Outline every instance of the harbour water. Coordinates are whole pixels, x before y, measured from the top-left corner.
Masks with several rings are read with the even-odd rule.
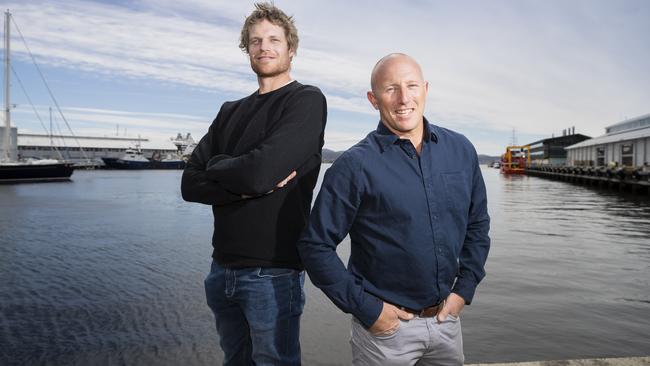
[[[219,364],[221,355],[211,313],[205,303],[202,282],[210,266],[211,210],[206,206],[183,202],[179,190],[181,171],[75,171],[72,182],[0,186],[0,365],[198,365]],[[650,355],[650,199],[524,176],[504,177],[495,169],[483,168],[492,219],[492,246],[485,280],[479,287],[474,302],[461,314],[467,363],[634,356]],[[302,322],[303,365],[350,365],[349,316],[339,312],[319,291],[306,282],[307,303]],[[349,254],[349,240],[339,246],[341,257]]]

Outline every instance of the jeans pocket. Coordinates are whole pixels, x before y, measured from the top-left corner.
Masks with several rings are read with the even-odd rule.
[[[451,314],[450,312],[447,316],[447,320],[449,320],[453,322],[458,322],[459,320],[459,316]]]
[[[297,270],[289,268],[264,267],[258,269],[257,273],[257,277],[264,278],[271,278],[289,276],[295,274]]]
[[[370,330],[363,328],[370,336],[378,340],[386,340],[394,338],[399,332],[401,330],[402,324],[402,320],[398,320],[398,324],[396,328],[391,330],[387,332],[383,332],[378,334],[372,333]]]

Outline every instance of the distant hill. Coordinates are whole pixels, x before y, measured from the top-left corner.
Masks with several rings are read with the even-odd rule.
[[[328,149],[323,148],[322,153],[322,163],[331,163],[343,153],[343,151],[335,151]],[[500,160],[500,156],[492,156],[480,154],[478,156],[479,164],[487,164],[496,161]]]
[[[325,163],[331,163],[343,153],[343,151],[335,151],[323,148],[322,153],[322,162]]]
[[[480,154],[478,155],[479,163],[480,164],[487,164],[495,161],[499,161],[500,160],[500,156],[492,156]]]

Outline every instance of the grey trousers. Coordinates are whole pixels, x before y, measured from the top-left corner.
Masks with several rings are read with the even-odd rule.
[[[350,343],[352,347],[353,366],[404,366],[408,365],[427,366],[454,366],[463,365],[464,360],[460,319],[449,315],[445,321],[438,323],[436,318],[425,318],[415,317],[408,321],[400,321],[400,326],[394,333],[384,336],[376,336],[370,333],[356,318],[352,317],[352,326]]]

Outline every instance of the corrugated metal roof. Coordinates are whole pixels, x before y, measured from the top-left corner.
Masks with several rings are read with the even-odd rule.
[[[590,139],[590,136],[587,136],[579,133],[575,134],[576,133],[562,136],[558,136],[549,138],[546,138],[527,144],[532,147],[535,145],[538,145],[556,143],[560,143],[564,140],[568,140],[577,138],[585,140],[586,139]]]
[[[625,120],[605,127],[606,129],[614,127],[628,123],[644,119],[650,117],[650,113],[648,114],[647,114],[631,118]]]
[[[605,144],[617,142],[634,140],[642,138],[650,137],[650,127],[644,127],[636,130],[626,131],[619,133],[610,134],[601,136],[578,143],[565,148],[565,149],[569,150],[579,148]]]
[[[82,148],[96,148],[119,149],[134,148],[138,142],[138,138],[101,137],[81,136],[77,137],[67,136],[53,136],[52,141],[53,145],[57,147],[78,147],[80,144]],[[26,134],[18,134],[18,146],[35,146],[48,147],[51,145],[50,136],[46,135]],[[178,147],[170,140],[156,140],[152,141],[146,138],[141,138],[139,141],[141,149],[146,150],[165,150],[176,151]]]

